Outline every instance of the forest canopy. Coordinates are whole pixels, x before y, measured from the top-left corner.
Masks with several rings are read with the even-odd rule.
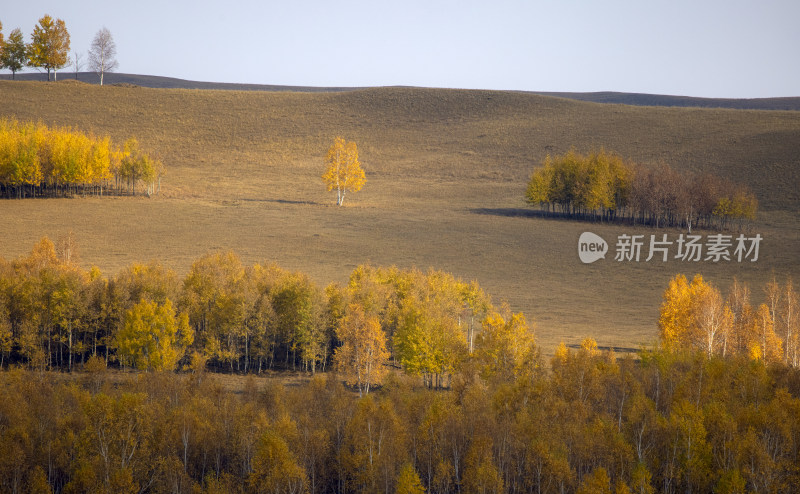
[[[76,266],[74,242],[41,240],[28,255],[12,261],[0,260],[0,368],[0,485],[1,491],[104,492],[384,492],[480,493],[485,492],[791,492],[800,480],[800,372],[796,367],[797,349],[781,342],[797,340],[797,298],[791,281],[765,286],[766,303],[753,310],[745,284],[735,284],[725,302],[702,277],[673,279],[663,296],[661,347],[621,359],[588,337],[577,349],[562,344],[546,366],[526,318],[503,305],[496,307],[478,285],[441,272],[358,266],[345,285],[318,286],[305,275],[268,264],[244,266],[233,252],[211,253],[197,260],[183,279],[159,263],[135,264],[110,277]],[[268,368],[306,370],[305,384],[285,386],[280,379],[253,377]],[[232,390],[204,371],[209,369],[247,374],[241,391]],[[733,319],[709,344],[708,332],[720,311]],[[135,373],[108,371],[109,366],[148,371]],[[64,374],[42,371],[80,369],[81,373]]]

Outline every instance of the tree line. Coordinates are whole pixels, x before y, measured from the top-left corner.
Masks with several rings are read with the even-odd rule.
[[[49,15],[44,15],[38,22],[31,35],[31,43],[25,43],[22,31],[16,27],[5,40],[0,22],[0,67],[11,70],[13,79],[16,73],[27,66],[46,70],[49,82],[51,71],[57,81],[57,71],[71,64],[74,65],[76,78],[82,65],[80,53],[73,51],[74,61],[70,63],[70,35],[63,19],[54,19]],[[103,73],[113,71],[118,65],[116,58],[116,46],[110,31],[104,27],[95,35],[88,53],[90,69],[100,74],[100,85],[103,85]]]
[[[105,192],[136,194],[137,184],[141,183],[143,192],[149,195],[159,192],[161,179],[165,172],[163,163],[143,151],[135,138],[127,139],[122,147],[114,145],[108,137],[98,137],[66,127],[50,128],[42,124],[3,119],[0,123],[0,196],[10,198],[71,195],[76,193],[101,195]]]
[[[28,255],[13,261],[0,261],[0,365],[20,364],[30,368],[71,370],[95,354],[113,366],[145,370],[214,369],[228,372],[255,373],[277,368],[315,372],[335,366],[353,387],[365,394],[386,375],[386,361],[422,379],[429,388],[448,387],[456,370],[471,362],[486,362],[486,374],[509,373],[532,357],[534,333],[523,317],[504,306],[495,308],[476,282],[463,282],[444,272],[361,266],[354,270],[346,286],[332,283],[322,289],[304,273],[286,271],[275,265],[244,266],[233,252],[209,254],[195,261],[183,280],[159,263],[135,264],[107,279],[96,269],[86,271],[77,266],[74,243],[69,236],[56,245],[44,237]]]
[[[564,493],[793,492],[800,481],[800,375],[796,369],[737,356],[707,356],[704,352],[642,351],[638,359],[616,357],[587,339],[578,350],[560,348],[547,367],[540,357],[532,360],[522,373],[484,376],[474,368],[462,368],[446,392],[417,387],[409,378],[394,372],[381,389],[359,398],[332,373],[317,374],[304,384],[289,387],[274,379],[243,378],[243,390],[230,389],[200,370],[192,374],[158,373],[123,374],[108,372],[101,357],[91,357],[84,367],[85,372],[70,379],[56,379],[53,374],[15,369],[0,373],[0,419],[0,490],[6,492],[383,493]]]
[[[548,155],[543,164],[533,172],[526,191],[527,203],[545,208],[548,213],[573,218],[607,221],[622,221],[659,227],[691,227],[721,228],[742,227],[747,221],[755,219],[759,204],[753,193],[746,187],[710,174],[680,173],[665,163],[656,167],[647,167],[625,161],[614,153],[603,150],[584,155],[572,150],[563,155],[552,157]]]
[[[659,322],[662,342],[666,346],[701,351],[710,356],[744,355],[756,360],[782,363],[797,368],[800,364],[800,299],[790,278],[781,286],[774,277],[763,288],[764,302],[756,307],[751,304],[750,286],[735,279],[726,298],[716,287],[697,275],[690,281],[683,275],[677,275],[670,282],[663,296]]]

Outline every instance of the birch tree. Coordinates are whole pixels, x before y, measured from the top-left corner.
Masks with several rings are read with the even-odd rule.
[[[783,304],[781,314],[783,325],[782,335],[785,335],[784,345],[785,351],[784,363],[796,367],[800,364],[800,339],[798,334],[800,314],[800,298],[793,288],[792,280],[789,278],[786,282],[782,296]]]
[[[347,142],[342,137],[337,137],[327,153],[326,159],[328,164],[326,171],[322,176],[328,191],[337,190],[337,205],[342,206],[347,191],[356,192],[362,188],[365,182],[365,174],[359,163],[357,146],[355,142]]]
[[[100,78],[100,85],[103,86],[104,72],[112,72],[117,68],[118,64],[116,57],[116,46],[110,31],[105,27],[98,31],[93,40],[89,52],[89,65],[92,70],[99,74]]]
[[[357,304],[350,304],[344,317],[337,328],[337,336],[342,342],[342,346],[337,349],[334,358],[337,368],[345,374],[348,384],[357,385],[360,397],[368,393],[372,384],[381,384],[386,371],[383,367],[383,363],[389,356],[386,346],[386,337],[381,328],[377,317],[365,317],[364,308]]]
[[[78,74],[83,67],[83,59],[81,54],[73,49],[72,56],[73,61],[72,64],[75,75],[75,80],[78,80]]]

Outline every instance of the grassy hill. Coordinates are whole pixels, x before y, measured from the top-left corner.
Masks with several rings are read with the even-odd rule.
[[[590,102],[620,104],[639,106],[687,107],[800,111],[800,97],[744,98],[739,99],[729,98],[708,98],[638,93],[604,92],[531,92],[530,94],[544,95]],[[327,92],[352,91],[360,88],[344,87],[327,87],[226,83],[187,80],[169,77],[118,73],[107,73],[104,80],[107,85],[131,85],[152,88],[233,90],[256,91]],[[74,72],[63,72],[59,77],[63,80],[77,80],[93,84],[99,84],[99,76],[92,72],[79,72],[77,76]],[[31,81],[47,81],[46,73],[21,73],[16,76],[16,80]],[[11,80],[11,74],[0,74],[0,80]]]
[[[362,263],[439,268],[478,282],[498,299],[505,299],[537,322],[539,339],[545,347],[594,335],[600,344],[631,346],[656,339],[655,323],[661,293],[674,272],[700,272],[724,287],[736,276],[750,282],[755,296],[771,271],[800,278],[800,112],[635,106],[586,102],[527,93],[406,88],[375,88],[340,91],[221,91],[93,85],[66,80],[56,83],[0,81],[0,116],[63,125],[110,136],[119,142],[134,135],[169,166],[161,197],[6,201],[0,204],[0,254],[8,258],[23,254],[42,234],[55,238],[72,230],[80,244],[83,261],[111,273],[132,262],[158,258],[183,274],[194,259],[211,249],[235,249],[247,263],[272,259],[287,268],[305,270],[321,283],[344,280],[355,265]],[[610,239],[621,233],[654,233],[646,229],[537,219],[526,213],[523,194],[531,170],[548,154],[562,153],[573,147],[582,152],[604,147],[643,164],[667,163],[680,170],[707,171],[748,184],[759,198],[763,212],[757,229],[766,238],[758,264],[615,263],[611,260],[582,266],[575,255],[578,235],[588,229]],[[324,191],[320,178],[325,152],[336,134],[357,141],[368,181],[362,192],[348,197],[343,208],[334,207],[335,198]]]

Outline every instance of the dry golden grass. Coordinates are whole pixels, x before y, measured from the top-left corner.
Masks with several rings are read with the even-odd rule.
[[[96,264],[109,275],[132,262],[158,259],[184,274],[193,260],[212,249],[235,249],[246,262],[275,261],[286,268],[307,271],[317,282],[345,281],[352,268],[361,263],[443,269],[466,279],[476,279],[497,301],[504,299],[537,322],[538,339],[548,353],[561,339],[572,344],[591,334],[602,345],[633,346],[654,341],[661,293],[674,272],[702,273],[724,289],[735,275],[751,284],[755,297],[761,299],[760,286],[774,272],[800,279],[800,112],[635,107],[586,103],[523,93],[389,88],[330,93],[253,92],[102,87],[73,83],[0,82],[0,117],[34,120],[109,135],[118,142],[134,135],[169,166],[161,198],[86,198],[0,202],[0,254],[9,259],[25,253],[43,234],[55,238],[73,230],[85,265]],[[757,230],[765,237],[759,262],[688,265],[679,262],[622,264],[610,260],[582,266],[576,255],[578,235],[589,229],[610,240],[620,233],[654,233],[629,227],[548,220],[526,216],[523,194],[531,169],[549,153],[563,153],[571,147],[584,151],[604,147],[643,164],[665,162],[680,170],[708,171],[749,185],[759,198],[763,210]],[[368,182],[360,193],[346,197],[344,208],[334,207],[335,197],[325,192],[321,180],[325,152],[336,134],[358,143]]]

